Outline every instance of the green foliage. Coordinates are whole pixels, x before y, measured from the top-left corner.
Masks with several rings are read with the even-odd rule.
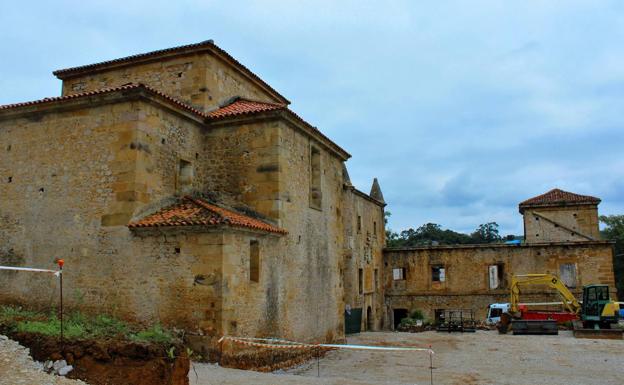
[[[43,320],[24,320],[16,322],[16,330],[19,332],[24,332],[42,334],[48,336],[60,336],[61,326],[60,320],[54,315],[53,315],[48,318]],[[63,328],[65,338],[84,338],[88,336],[85,319],[81,314],[70,316],[64,323]]]
[[[471,235],[472,240],[476,243],[491,243],[500,242],[502,238],[500,237],[498,229],[499,225],[495,222],[488,222],[490,223],[481,224]]]
[[[416,309],[411,312],[409,316],[401,319],[400,323],[399,328],[406,329],[414,326],[418,326],[419,321],[421,326],[425,326],[429,323],[425,319],[423,312],[420,309]]]
[[[28,310],[24,310],[21,306],[0,306],[0,324],[8,325],[10,323],[14,323],[20,320],[31,319],[35,319],[45,317],[42,313],[37,312]]]
[[[400,327],[406,328],[412,326],[417,326],[417,320],[410,317],[406,317],[402,319],[401,318]]]
[[[117,319],[110,317],[106,315],[99,315],[92,319],[90,324],[91,328],[90,333],[95,336],[127,336],[129,332],[129,328],[127,324]]]
[[[144,330],[134,330],[123,321],[107,315],[101,314],[94,317],[89,317],[80,312],[72,312],[64,317],[63,333],[66,338],[73,339],[106,338],[115,338],[167,344],[171,344],[175,339],[170,332],[164,329],[159,324]],[[34,333],[58,337],[61,333],[61,323],[54,310],[47,314],[23,309],[19,307],[9,306],[1,306],[0,311],[0,325],[19,332]]]
[[[169,359],[173,360],[175,357],[175,348],[176,347],[172,346],[167,350],[167,355]]]
[[[417,320],[424,320],[424,318],[425,318],[423,313],[420,309],[416,309],[412,311],[410,315],[410,318]]]
[[[166,330],[162,328],[160,324],[156,324],[151,327],[145,330],[139,332],[130,336],[132,340],[165,344],[171,344],[174,339],[172,335]]]
[[[384,211],[384,224],[387,225],[388,223],[388,218],[393,215],[392,214],[390,211]]]
[[[613,262],[616,284],[617,289],[619,293],[624,293],[624,215],[610,215],[608,216],[600,216],[599,218],[601,222],[605,224],[605,228],[601,232],[602,236],[606,239],[612,240],[616,242],[615,247],[615,253]]]
[[[406,247],[436,245],[438,244],[443,245],[466,244],[502,242],[502,238],[499,234],[497,222],[490,222],[481,225],[470,235],[453,231],[448,229],[443,229],[440,225],[432,223],[428,223],[421,226],[415,230],[411,228],[403,231],[399,234],[391,230],[386,230],[386,243],[387,247]],[[518,238],[512,235],[505,238],[509,240]]]

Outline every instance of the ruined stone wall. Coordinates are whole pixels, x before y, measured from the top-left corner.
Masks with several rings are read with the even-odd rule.
[[[612,263],[612,242],[575,242],[575,243],[526,244],[519,246],[501,245],[451,246],[428,247],[397,250],[387,249],[384,254],[385,266],[384,277],[385,293],[390,319],[393,309],[423,310],[429,319],[434,319],[434,309],[456,308],[473,309],[479,319],[484,319],[488,303],[509,301],[509,283],[512,275],[535,273],[548,273],[561,276],[562,266],[573,265],[576,272],[575,287],[570,289],[578,296],[581,294],[583,285],[595,283],[608,284],[613,297],[615,297],[614,277]],[[538,288],[527,290],[521,301],[558,301],[555,291]],[[491,288],[488,270],[490,265],[502,265],[503,275],[499,288]],[[446,270],[444,282],[433,281],[432,267],[442,267]],[[405,279],[395,280],[393,276],[393,269],[405,268]]]
[[[344,224],[345,235],[343,246],[344,261],[342,267],[342,277],[344,288],[344,304],[352,309],[362,309],[361,330],[378,330],[384,327],[383,288],[383,249],[385,238],[383,207],[377,203],[363,197],[351,188],[345,188],[343,196],[345,201],[343,212],[339,214]],[[370,308],[372,319],[368,320],[368,308]],[[360,273],[363,277],[360,288]]]
[[[574,232],[578,232],[588,236],[596,240],[600,240],[598,213],[596,205],[585,205],[581,206],[554,207],[532,208],[528,208],[524,210],[524,216],[525,236],[526,242],[556,242],[587,241],[588,239]]]
[[[235,95],[250,99],[268,102],[277,102],[263,90],[255,85],[230,65],[225,63],[211,54],[203,52],[184,56],[172,57],[146,63],[131,64],[124,66],[77,76],[63,80],[63,95],[68,95],[123,85],[129,83],[142,83],[154,88],[204,111],[211,111]]]

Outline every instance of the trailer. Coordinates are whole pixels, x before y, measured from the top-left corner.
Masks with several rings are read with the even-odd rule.
[[[476,322],[474,316],[474,310],[470,309],[446,309],[440,314],[436,329],[439,332],[476,332]]]

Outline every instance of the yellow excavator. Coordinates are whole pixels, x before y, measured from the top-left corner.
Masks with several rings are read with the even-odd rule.
[[[618,322],[619,305],[609,298],[609,287],[605,285],[588,285],[583,287],[583,300],[582,305],[558,277],[550,274],[527,274],[513,276],[511,281],[510,292],[511,290],[509,311],[502,315],[498,330],[502,333],[506,333],[510,326],[514,334],[558,334],[557,324],[570,321],[575,323],[575,329],[589,330],[610,329],[611,325]],[[556,290],[562,301],[563,306],[567,311],[563,312],[549,311],[529,311],[526,306],[520,304],[520,298],[521,288],[533,285],[544,285]],[[579,320],[583,326],[578,325]]]

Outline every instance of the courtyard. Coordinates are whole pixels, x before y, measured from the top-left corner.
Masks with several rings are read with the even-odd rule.
[[[477,331],[476,333],[454,334],[432,332],[416,333],[373,332],[348,336],[349,344],[432,347],[435,352],[433,359],[433,383],[448,385],[462,384],[475,385],[504,384],[599,385],[622,384],[624,380],[624,340],[610,340],[575,339],[569,331],[561,331],[558,336],[526,336],[500,335],[495,331]],[[230,385],[245,384],[271,385],[276,384],[350,384],[354,385],[375,384],[395,385],[404,384],[430,384],[429,355],[424,352],[392,352],[337,350],[330,352],[318,362],[321,376],[317,377],[317,362],[313,360],[284,372],[262,373],[222,368],[213,364],[195,363],[189,373],[190,385],[226,384]]]

